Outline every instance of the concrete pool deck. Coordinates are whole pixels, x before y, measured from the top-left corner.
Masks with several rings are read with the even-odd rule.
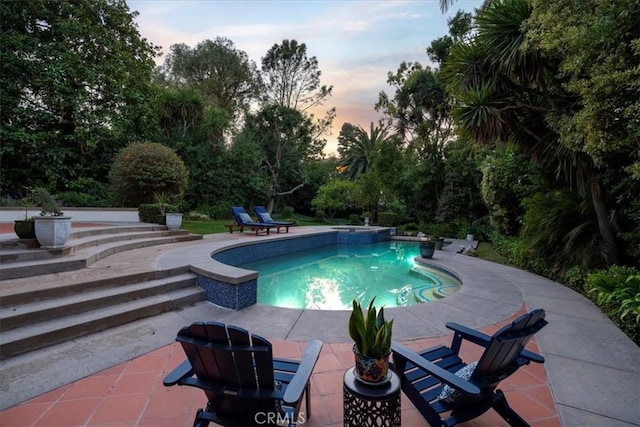
[[[444,326],[447,321],[454,321],[475,328],[491,328],[524,310],[542,308],[546,310],[549,323],[536,337],[537,348],[546,359],[544,368],[561,424],[568,426],[611,426],[640,425],[638,398],[640,391],[640,349],[628,338],[589,300],[557,283],[524,271],[456,253],[457,241],[437,253],[430,262],[455,272],[463,281],[462,290],[440,301],[408,307],[388,309],[388,315],[394,318],[394,339],[399,341],[435,339],[450,334]],[[346,345],[350,342],[346,328],[349,311],[320,311],[276,308],[258,304],[239,311],[227,310],[205,302],[183,310],[162,315],[6,360],[2,362],[2,408],[7,408],[144,355],[173,345],[176,331],[183,325],[199,320],[214,320],[235,324],[274,340],[303,342],[316,337],[327,344]],[[181,243],[162,247],[145,248],[114,255],[91,265],[96,274],[107,274],[111,269],[132,271],[143,268],[167,268],[183,263],[209,263],[211,250],[231,244],[286,238],[325,231],[322,227],[296,227],[287,235],[256,236],[248,233],[206,235],[202,241]],[[65,275],[59,274],[35,279],[46,283]],[[12,425],[4,415],[0,414],[0,425]],[[328,425],[339,424],[330,419]]]

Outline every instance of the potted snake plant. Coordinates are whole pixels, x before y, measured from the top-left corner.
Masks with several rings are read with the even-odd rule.
[[[354,342],[353,350],[355,358],[355,377],[366,383],[379,384],[388,381],[388,362],[391,351],[391,344],[393,320],[387,321],[384,316],[384,310],[382,306],[378,311],[374,305],[375,296],[369,304],[366,314],[360,304],[354,299],[352,303],[353,309],[349,321],[349,333]]]

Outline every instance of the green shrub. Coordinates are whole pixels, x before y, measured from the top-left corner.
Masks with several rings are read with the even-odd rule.
[[[418,233],[420,229],[416,223],[411,222],[403,225],[399,228],[400,231],[405,234],[414,235]]]
[[[362,222],[359,215],[357,214],[351,214],[349,215],[348,224],[351,225],[362,225]]]
[[[492,236],[492,240],[495,252],[506,258],[510,264],[536,274],[551,278],[554,277],[550,267],[544,259],[537,255],[535,251],[530,248],[523,240],[517,238],[501,235],[495,232]]]
[[[218,201],[212,205],[206,204],[200,206],[195,210],[199,213],[208,215],[209,218],[216,220],[227,220],[232,218],[231,206],[234,206],[233,202],[224,200],[222,201]]]
[[[622,330],[637,344],[640,343],[640,271],[634,268],[628,267],[612,266],[606,270],[602,270],[588,275],[586,280],[588,293],[616,324]]]
[[[181,199],[187,186],[188,178],[186,166],[174,150],[161,144],[153,143],[134,143],[120,150],[113,162],[110,173],[110,180],[115,201],[124,206],[134,206],[154,201],[154,194],[164,193],[172,196],[177,199]]]
[[[138,209],[139,218],[141,222],[158,223],[158,217],[164,214],[162,205],[155,203],[151,204],[141,204]],[[164,205],[165,212],[180,212],[180,209],[175,205]]]
[[[295,219],[294,213],[295,211],[294,207],[290,206],[286,206],[282,209],[281,213],[281,217],[284,219],[290,220]]]
[[[67,191],[56,194],[56,196],[65,206],[84,207],[99,207],[112,206],[112,203],[108,186],[97,181],[95,179],[83,177],[69,183]]]
[[[462,225],[458,225],[456,232],[454,235],[458,238],[462,239],[466,238],[467,234],[473,234],[475,239],[479,241],[489,241],[491,234],[491,227],[486,224],[464,224]]]
[[[582,294],[586,294],[586,279],[589,273],[588,269],[578,266],[574,266],[567,270],[564,274],[562,281],[566,286],[573,290]]]
[[[57,198],[66,206],[81,207],[93,207],[98,206],[98,201],[93,195],[85,193],[81,193],[73,191],[68,191],[66,192],[62,192],[57,194]]]
[[[389,211],[379,212],[377,219],[378,226],[385,227],[395,227],[398,223],[398,217],[396,213]]]
[[[152,223],[158,223],[157,218],[160,213],[160,207],[156,204],[141,204],[138,208],[139,219],[141,222]]]
[[[323,222],[325,221],[327,216],[325,211],[320,209],[315,211],[315,219],[318,221]]]

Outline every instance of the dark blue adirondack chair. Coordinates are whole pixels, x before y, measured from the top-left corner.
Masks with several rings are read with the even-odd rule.
[[[194,426],[205,427],[211,422],[226,426],[269,425],[279,422],[293,426],[298,423],[303,424],[310,416],[310,377],[320,353],[322,342],[315,340],[309,342],[304,349],[301,361],[273,358],[271,344],[265,339],[241,328],[216,322],[198,322],[179,330],[176,340],[181,343],[187,357],[185,361],[166,376],[163,382],[165,386],[181,385],[196,387],[203,390],[208,400],[206,408],[197,410]],[[306,412],[300,412],[304,396],[306,405]]]
[[[392,367],[400,377],[402,390],[430,425],[435,426],[452,426],[476,418],[492,408],[512,426],[525,426],[529,425],[509,405],[503,392],[495,389],[501,381],[531,362],[544,363],[544,357],[524,349],[530,338],[547,324],[544,310],[538,309],[519,317],[510,324],[503,327],[492,336],[487,335],[455,323],[447,323],[446,327],[454,331],[451,347],[440,345],[417,353],[397,343],[392,343],[393,361]],[[463,339],[486,348],[477,363],[467,365],[458,356]],[[451,411],[445,419],[439,415]]]

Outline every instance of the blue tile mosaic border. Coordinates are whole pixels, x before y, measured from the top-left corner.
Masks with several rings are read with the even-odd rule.
[[[196,283],[204,290],[208,301],[220,306],[236,310],[244,308],[257,303],[257,279],[253,279],[239,284],[231,284],[200,275],[197,275]]]
[[[231,248],[218,252],[211,257],[215,260],[226,264],[236,266],[241,264],[301,251],[331,245],[335,245],[337,242],[336,236],[338,233],[299,237],[290,239],[282,239],[263,242]]]

